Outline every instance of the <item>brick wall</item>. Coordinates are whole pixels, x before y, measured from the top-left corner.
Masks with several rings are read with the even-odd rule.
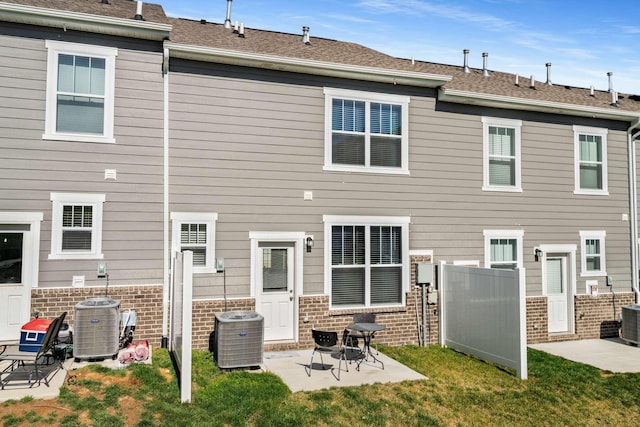
[[[329,296],[301,296],[299,300],[299,343],[270,344],[265,346],[265,351],[279,351],[312,347],[311,328],[341,331],[349,324],[355,312],[375,312],[379,323],[386,325],[386,329],[377,333],[374,341],[390,345],[419,344],[418,326],[422,321],[422,289],[412,285],[412,289],[406,296],[406,306],[388,309],[346,310],[329,310]],[[615,294],[607,293],[594,297],[587,295],[576,295],[575,300],[576,334],[548,334],[547,311],[547,297],[530,297],[526,298],[527,320],[527,340],[528,344],[554,341],[612,337],[618,336],[619,326],[618,322],[622,307],[634,303],[634,294],[629,292]],[[121,310],[136,310],[137,322],[134,339],[145,339],[158,348],[161,344],[162,332],[162,285],[144,286],[117,286],[109,289],[109,297],[121,301]],[[39,312],[41,317],[54,318],[64,311],[68,311],[67,322],[73,327],[75,305],[85,299],[105,296],[103,288],[40,288],[32,290],[32,309]],[[195,301],[193,307],[193,348],[206,350],[211,348],[210,341],[214,327],[215,313],[224,311],[224,300],[209,301]],[[425,340],[428,345],[438,343],[439,337],[438,305],[427,305]],[[251,298],[227,300],[228,311],[255,310],[255,300]],[[412,260],[412,284],[414,283],[414,263],[422,261],[415,256]]]
[[[547,297],[537,296],[539,297],[526,297],[526,305],[527,343],[530,344],[546,342],[548,341],[548,328],[547,305]]]
[[[527,297],[527,340],[528,344],[559,341],[583,339],[609,338],[619,336],[619,323],[622,307],[634,303],[634,292],[625,292],[614,295],[610,293],[599,294],[595,297],[584,294],[574,296],[575,334],[548,334],[547,311],[547,297]]]
[[[113,299],[121,301],[121,310],[135,310],[137,315],[137,322],[133,340],[147,339],[151,345],[157,347],[161,346],[162,330],[162,299],[163,289],[162,285],[151,285],[149,286],[116,286],[108,288],[108,296]],[[73,326],[75,313],[75,304],[90,298],[105,297],[105,288],[89,287],[86,288],[37,288],[32,290],[32,311],[38,311],[41,318],[51,318],[59,316],[62,312],[67,311],[66,322]]]
[[[635,300],[633,292],[616,293],[616,294],[609,293],[599,294],[596,298],[589,295],[578,295],[575,297],[576,335],[581,339],[619,337],[619,321],[623,306],[633,304]]]

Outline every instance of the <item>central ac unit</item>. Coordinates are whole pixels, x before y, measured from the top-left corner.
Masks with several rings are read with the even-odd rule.
[[[622,319],[621,338],[629,343],[640,344],[640,305],[636,304],[623,307],[622,310]]]
[[[74,330],[74,342],[73,351],[75,360],[86,359],[97,359],[110,357],[114,359],[118,356],[119,346],[120,301],[109,298],[90,298],[75,305]]]
[[[263,362],[263,344],[264,318],[259,313],[247,311],[216,313],[215,320],[214,356],[219,368],[233,368],[257,366]]]

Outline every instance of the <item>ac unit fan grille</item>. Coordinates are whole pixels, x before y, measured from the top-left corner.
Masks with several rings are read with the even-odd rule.
[[[637,344],[640,344],[640,305],[635,305],[626,306],[622,308],[622,321],[621,338],[626,341]]]
[[[115,357],[119,350],[119,332],[120,314],[119,312],[120,302],[111,299],[109,303],[89,303],[90,300],[80,303],[76,305],[74,321],[74,357],[78,359],[83,358],[96,358]]]
[[[246,312],[239,312],[239,314],[229,316],[227,312],[222,315],[216,315],[214,355],[217,363],[220,368],[231,368],[248,367],[260,365],[263,360],[263,344],[264,326],[263,317],[256,313]]]

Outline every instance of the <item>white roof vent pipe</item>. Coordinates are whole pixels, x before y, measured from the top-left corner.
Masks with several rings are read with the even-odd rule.
[[[607,72],[608,80],[608,92],[613,92],[612,79],[613,72]]]
[[[143,16],[142,15],[142,11],[143,1],[137,1],[136,13],[134,17],[135,20],[144,20]]]
[[[548,85],[552,85],[551,76],[551,65],[553,65],[549,62],[548,62],[544,65],[546,65],[547,73],[547,77],[546,84]]]
[[[303,33],[302,42],[307,45],[310,45],[310,38],[309,33],[310,27],[306,26],[303,26],[302,29]]]
[[[464,58],[464,65],[463,69],[464,73],[470,73],[470,69],[468,65],[468,56],[470,52],[469,49],[465,49],[463,50]]]
[[[530,88],[535,89],[535,76],[533,75],[531,75],[530,80]]]
[[[483,60],[483,76],[488,77],[489,75],[487,64],[488,53],[487,52],[483,52],[482,54]]]
[[[614,106],[618,106],[618,93],[615,91],[611,91],[611,105]]]
[[[231,12],[232,0],[227,0],[227,4],[226,17],[224,22],[224,26],[225,28],[230,29],[231,27]]]

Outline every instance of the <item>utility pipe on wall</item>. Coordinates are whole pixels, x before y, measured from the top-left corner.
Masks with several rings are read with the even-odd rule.
[[[631,265],[632,289],[635,294],[635,302],[638,303],[640,302],[638,250],[638,235],[637,226],[638,216],[637,177],[636,150],[636,142],[640,136],[640,132],[632,133],[640,124],[640,118],[637,118],[630,126],[628,130],[628,146],[629,168],[629,191],[631,218],[630,217],[631,247]]]
[[[169,296],[169,284],[170,280],[169,267],[170,258],[169,255],[169,98],[169,49],[164,47],[162,68],[163,78],[163,177],[163,291],[162,326],[162,344],[163,348],[168,348],[168,318]]]

